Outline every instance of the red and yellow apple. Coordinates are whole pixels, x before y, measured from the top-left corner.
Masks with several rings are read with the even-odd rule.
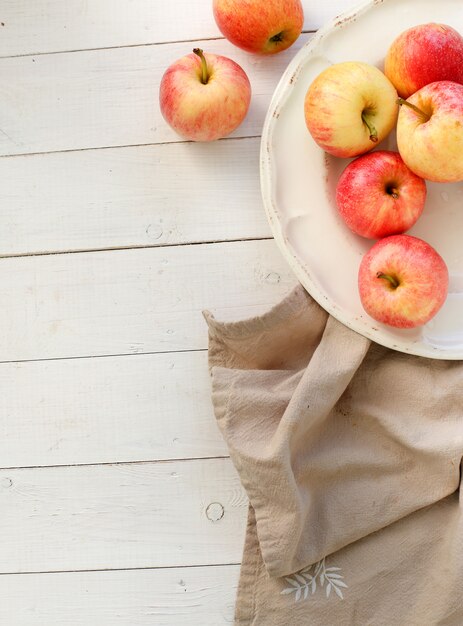
[[[304,108],[306,124],[315,142],[327,152],[337,157],[352,157],[369,151],[385,138],[395,126],[398,112],[397,93],[392,84],[380,70],[373,66],[362,62],[342,62],[329,67],[319,74],[311,84],[306,94]]]
[[[202,50],[195,49],[192,54],[186,55],[171,65],[162,76],[159,95],[161,111],[165,119],[176,132],[186,139],[197,141],[213,141],[229,134],[239,126],[247,114],[251,97],[251,87],[247,75],[239,65],[227,57],[210,54],[204,55]]]
[[[394,85],[401,97],[405,99],[429,83],[446,80],[463,83],[463,37],[451,27],[443,24],[429,23],[416,26],[401,33],[392,43],[385,58],[385,74]]]
[[[223,35],[235,45],[249,52],[264,54],[273,54],[281,51],[292,45],[300,35],[303,25],[304,17],[302,5],[300,0],[213,0],[213,11],[216,22]]]
[[[406,100],[401,100],[402,104],[397,123],[397,143],[399,152],[407,166],[419,176],[435,182],[453,182],[463,180],[463,85],[448,81],[439,81],[425,86]]]
[[[447,266],[442,258],[432,246],[420,239],[407,235],[396,235],[379,240],[361,260],[358,277],[358,283],[361,302],[366,312],[377,321],[399,328],[411,328],[425,324],[437,313],[444,303],[447,295],[449,278]]]
[[[413,226],[423,211],[426,195],[426,182],[410,170],[397,152],[383,151],[375,151],[359,157],[350,163],[343,171],[336,187],[336,203],[341,216],[349,228],[355,233],[363,237],[374,239],[404,232]]]

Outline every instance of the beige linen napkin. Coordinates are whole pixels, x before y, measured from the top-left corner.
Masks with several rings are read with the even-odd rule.
[[[220,323],[209,313],[204,313],[209,327],[209,355],[212,378],[212,397],[217,420],[249,498],[250,505],[236,609],[237,626],[367,626],[463,626],[463,531],[459,489],[463,438],[463,362],[429,360],[392,351],[367,340],[326,314],[301,287],[297,287],[285,300],[263,316],[235,323]]]

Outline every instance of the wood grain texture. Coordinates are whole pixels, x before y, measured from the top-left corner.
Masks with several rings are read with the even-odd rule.
[[[0,300],[5,303],[0,319],[5,334],[0,351],[0,362],[10,361],[85,356],[127,354],[205,349],[207,345],[207,330],[201,311],[212,307],[219,317],[237,318],[251,316],[275,304],[297,282],[272,240],[75,254],[0,259]]]
[[[204,565],[240,562],[248,502],[230,459],[215,459],[134,464],[7,470],[0,470],[0,534],[9,540],[2,543],[1,573]]]
[[[210,386],[206,352],[180,353],[115,357],[0,364],[0,387],[2,391],[2,420],[0,442],[0,467],[18,467],[207,457],[228,455],[227,448],[216,425],[210,398]]]
[[[0,71],[4,86],[0,100],[0,155],[25,154],[39,152],[172,142],[182,140],[162,118],[158,102],[159,85],[163,72],[175,60],[192,51],[192,44],[179,43],[166,45],[91,51],[72,53],[0,59]],[[250,55],[238,49],[226,41],[205,41],[197,43],[208,52],[229,56],[241,64],[249,76],[253,91],[252,102],[246,119],[231,137],[260,136],[263,122],[273,92],[283,71],[296,52],[310,36],[303,34],[292,48],[270,58]]]
[[[262,203],[259,184],[259,158],[260,140],[256,138],[215,142],[211,144],[186,143],[36,155],[0,159],[0,178],[2,182],[0,221],[0,255],[160,245],[269,237],[270,233]]]
[[[211,0],[163,2],[158,0],[81,0],[13,0],[4,0],[1,5],[0,18],[4,26],[0,26],[0,56],[82,49],[147,44],[221,37],[212,15]],[[319,2],[312,0],[302,0],[305,11],[305,29],[316,29],[324,22],[353,4],[350,0],[326,0]]]
[[[33,574],[25,576],[9,575],[0,576],[0,623],[11,626],[225,626],[233,623],[234,605],[239,569],[237,565],[133,571],[83,572],[52,574]]]

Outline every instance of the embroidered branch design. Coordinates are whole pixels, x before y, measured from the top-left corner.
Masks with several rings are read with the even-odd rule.
[[[348,588],[348,586],[343,580],[343,575],[339,573],[342,569],[338,567],[326,567],[325,558],[320,561],[301,570],[293,575],[293,577],[286,577],[285,580],[291,585],[280,592],[284,595],[295,593],[295,602],[299,602],[302,598],[306,600],[310,592],[313,595],[316,591],[318,585],[325,589],[326,597],[329,598],[332,590],[337,594],[340,599],[343,599],[343,594],[341,588]]]

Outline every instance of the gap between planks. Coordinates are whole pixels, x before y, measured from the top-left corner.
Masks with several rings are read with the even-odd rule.
[[[144,460],[104,462],[80,463],[71,463],[48,465],[13,466],[3,467],[0,466],[0,471],[21,470],[44,469],[80,467],[120,466],[146,465],[184,462],[189,461],[225,460],[230,458],[229,455],[215,455],[211,456],[189,457],[166,459]]]
[[[157,46],[161,46],[188,43],[195,43],[201,41],[218,41],[225,40],[225,37],[201,37],[199,38],[175,40],[163,42],[149,42],[145,43],[108,46],[84,48],[78,49],[38,52],[8,55],[0,55],[0,59],[18,58],[66,54],[70,54],[88,52],[129,48],[139,48]],[[308,29],[310,30],[302,30],[301,35],[314,33],[318,30]]]
[[[54,150],[18,153],[10,154],[0,154],[0,159],[5,159],[30,157],[53,154],[62,154],[80,152],[85,152],[105,150],[114,150],[127,148],[150,147],[155,146],[184,144],[195,143],[194,141],[180,139],[175,141],[167,141],[129,144],[121,144],[105,146],[93,146],[81,148],[74,148]],[[252,139],[260,139],[262,135],[252,135],[232,137],[224,137],[216,141],[220,142],[227,141],[236,141]]]
[[[272,239],[272,237],[245,237],[237,239],[228,239],[208,240],[174,243],[144,244],[125,246],[111,246],[99,248],[88,248],[82,249],[78,248],[74,249],[57,251],[48,251],[28,253],[6,254],[0,254],[0,259],[31,257],[54,256],[72,254],[79,254],[114,251],[141,250],[157,248],[172,248],[190,246],[213,245],[225,243],[233,243],[259,241],[267,241]]]
[[[228,562],[226,563],[202,564],[180,565],[152,566],[141,567],[109,568],[82,569],[62,570],[44,570],[36,571],[14,572],[0,572],[0,577],[5,576],[21,576],[47,574],[85,573],[112,572],[122,572],[163,570],[204,568],[209,567],[219,567],[240,566],[242,562]]]
[[[0,366],[4,365],[20,363],[31,363],[53,361],[63,361],[108,358],[131,357],[149,355],[163,355],[161,354],[169,355],[200,352],[207,352],[207,348],[200,348],[196,349],[188,349],[171,351],[167,350],[161,351],[137,352],[113,354],[89,355],[66,356],[62,357],[49,357],[30,359],[0,360]]]

